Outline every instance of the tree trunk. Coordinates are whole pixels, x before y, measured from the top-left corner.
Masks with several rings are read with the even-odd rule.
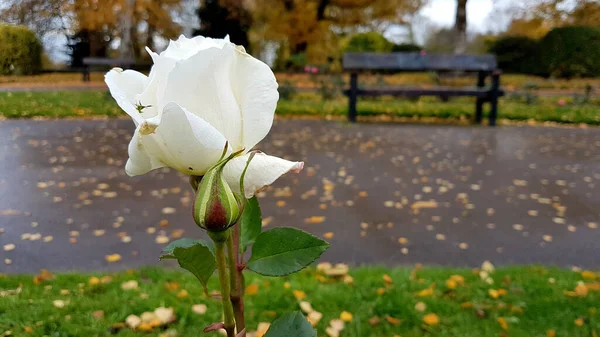
[[[467,27],[467,14],[466,10],[467,0],[457,0],[457,8],[456,13],[455,28],[454,26],[456,36],[455,45],[455,54],[461,54],[465,52],[467,43],[467,33],[466,35]]]
[[[134,59],[135,56],[132,36],[132,32],[134,19],[134,11],[136,0],[125,0],[125,6],[122,11],[121,16],[121,39],[119,51],[119,55],[121,59]]]

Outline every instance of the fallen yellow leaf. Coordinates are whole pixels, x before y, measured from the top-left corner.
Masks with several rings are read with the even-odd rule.
[[[305,219],[305,223],[313,224],[320,223],[321,223],[325,221],[325,217],[323,216],[310,216],[312,217],[308,218]]]
[[[304,291],[298,290],[293,290],[294,297],[299,301],[305,298],[306,297],[306,293]]]
[[[427,288],[422,290],[417,293],[417,296],[422,297],[428,297],[433,295],[434,293],[435,283],[433,283]]]
[[[387,274],[384,274],[383,276],[383,280],[384,282],[389,284],[393,283],[393,279]]]
[[[395,326],[400,325],[402,321],[400,319],[389,316],[386,316],[385,318],[387,322]]]
[[[425,323],[430,326],[435,326],[439,324],[439,318],[435,313],[431,313],[426,315],[423,317],[424,324]]]
[[[350,322],[352,321],[353,317],[352,313],[345,311],[343,311],[340,315],[340,319],[344,321],[345,322]]]
[[[120,259],[121,261],[121,256],[118,254],[110,254],[112,255],[107,255],[105,256],[105,260],[110,263],[119,261]]]
[[[581,276],[585,279],[593,280],[597,278],[597,276],[594,272],[586,270],[581,272]]]
[[[508,330],[508,325],[506,321],[503,317],[499,317],[497,320],[497,321],[503,330]]]
[[[253,284],[248,285],[246,288],[245,294],[251,296],[258,294],[259,287],[258,284],[253,283]]]

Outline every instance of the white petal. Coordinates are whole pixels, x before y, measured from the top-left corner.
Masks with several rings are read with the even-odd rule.
[[[186,60],[178,62],[169,75],[163,97],[163,102],[176,102],[191,112],[200,116],[212,125],[224,135],[232,146],[233,150],[245,148],[250,149],[266,136],[272,125],[276,104],[278,99],[277,84],[273,73],[267,65],[247,54],[241,49],[230,43],[225,43],[222,48],[211,48],[201,51]]]
[[[151,139],[146,138],[140,132],[140,126],[138,126],[135,131],[128,148],[129,158],[126,163],[125,169],[127,174],[130,176],[142,175],[154,169],[160,168],[166,166],[158,158],[160,156],[150,156],[150,153],[154,154],[160,151],[157,147],[157,144]],[[145,142],[141,140],[145,138]]]
[[[176,40],[171,40],[166,50],[161,53],[160,56],[164,56],[176,60],[184,60],[196,54],[198,51],[210,48],[217,48],[221,49],[229,40],[228,36],[224,39],[216,39],[199,36],[189,39],[182,35]]]
[[[166,105],[161,115],[153,119],[157,121],[158,126],[153,133],[145,135],[138,131],[143,125],[138,126],[137,134],[139,143],[133,146],[137,152],[132,153],[132,146],[130,143],[130,159],[125,169],[129,175],[143,174],[154,168],[165,166],[171,167],[183,173],[193,175],[203,175],[207,169],[216,163],[220,157],[225,146],[226,141],[222,134],[201,118],[173,103]],[[148,158],[144,158],[139,152],[143,152]]]
[[[274,75],[269,66],[247,54],[242,50],[236,47],[236,62],[232,72],[236,78],[233,82],[233,90],[241,110],[243,118],[243,126],[242,124],[243,137],[242,141],[245,148],[249,150],[259,142],[267,135],[271,128],[277,103],[279,97],[277,89],[278,86]]]
[[[161,97],[158,95],[163,93],[166,83],[168,74],[175,65],[176,60],[158,54],[145,47],[151,57],[154,63],[150,71],[147,83],[144,89],[140,94],[136,96],[136,102],[140,102],[143,106],[151,106],[143,110],[143,117],[147,119],[156,116],[158,113],[158,107]]]
[[[116,68],[105,74],[105,81],[111,94],[117,103],[126,113],[132,117],[136,125],[142,123],[144,119],[137,110],[135,104],[137,103],[135,100],[137,95],[143,91],[148,79],[146,76],[136,71],[130,70],[124,70]]]
[[[233,45],[224,46],[223,50],[216,48],[210,48],[199,52],[190,58],[178,62],[169,74],[162,101],[159,106],[168,102],[177,102],[180,106],[201,117],[222,133],[234,150],[242,149],[242,115],[232,89],[232,81],[237,80],[231,70],[235,55]]]
[[[303,169],[304,162],[294,162],[268,155],[260,153],[256,153],[249,165],[244,180],[245,198],[249,198],[266,186],[270,185],[281,176],[291,171],[296,173]],[[245,167],[250,154],[246,154],[235,158],[228,162],[224,169],[224,177],[234,192],[240,191],[240,177]]]

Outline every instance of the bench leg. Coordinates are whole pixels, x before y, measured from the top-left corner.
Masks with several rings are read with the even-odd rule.
[[[348,120],[353,123],[357,122],[356,121],[357,115],[356,107],[357,103],[357,94],[358,88],[357,79],[358,73],[351,73],[350,78],[350,89],[348,95],[349,100],[348,115]]]
[[[480,98],[477,98],[476,101],[475,120],[476,125],[477,124],[481,124],[482,122],[483,106],[484,100]]]
[[[498,99],[497,97],[493,97],[490,103],[491,106],[489,118],[489,126],[495,126],[496,124],[497,113],[498,107]]]
[[[491,93],[490,104],[491,106],[489,118],[489,126],[496,126],[496,121],[498,109],[498,102],[500,83],[500,71],[495,71],[492,75],[492,87],[490,93]]]

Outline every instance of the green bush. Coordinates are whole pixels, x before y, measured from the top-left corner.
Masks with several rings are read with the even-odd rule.
[[[425,49],[421,46],[414,44],[406,43],[402,43],[404,44],[394,44],[391,51],[394,52],[419,52]]]
[[[369,32],[365,33],[360,33],[353,36],[348,42],[344,49],[345,52],[389,52],[393,49],[393,44],[389,41],[382,35],[376,32]]]
[[[21,26],[8,25],[0,24],[0,74],[5,75],[29,75],[37,73],[41,70],[43,49],[41,44],[33,32],[25,27]]]
[[[595,27],[575,26],[571,26],[552,29],[540,42],[542,63],[547,71],[547,75],[563,78],[586,77],[593,77],[600,76],[600,29]]]
[[[532,74],[537,75],[546,73],[540,63],[540,45],[539,41],[527,37],[519,36],[507,36],[498,39],[492,43],[488,51],[496,55],[498,63],[498,67],[507,73]]]

